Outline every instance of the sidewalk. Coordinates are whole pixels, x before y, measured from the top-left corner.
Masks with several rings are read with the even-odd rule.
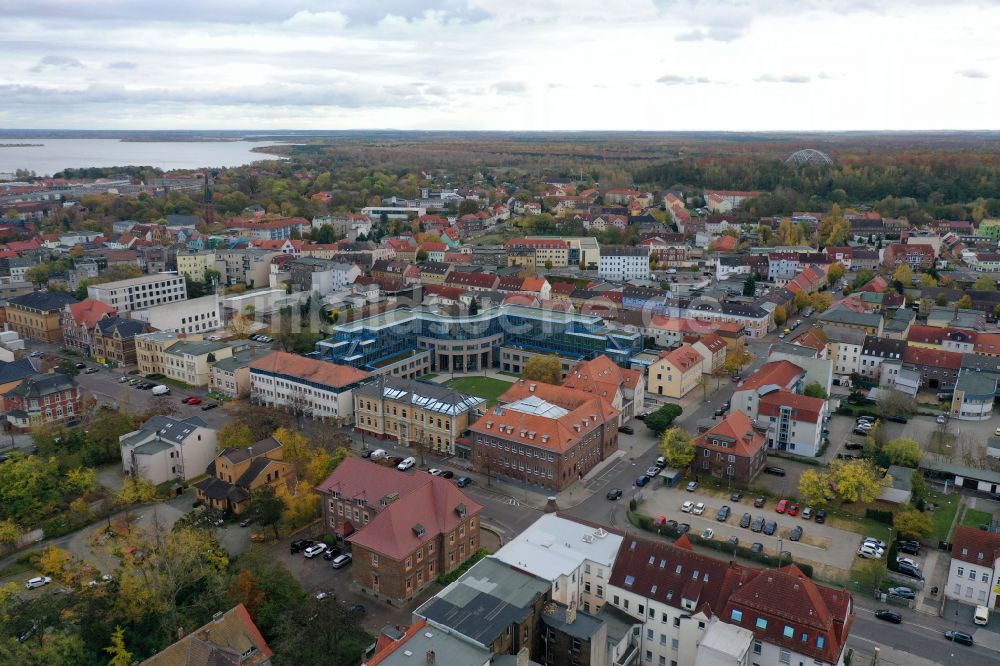
[[[896,666],[941,666],[939,662],[923,658],[913,654],[882,645],[878,645],[879,653],[877,662],[874,661],[874,644],[869,640],[854,636],[849,636],[847,643],[848,647],[853,650],[851,666],[868,666],[874,663],[879,665]]]

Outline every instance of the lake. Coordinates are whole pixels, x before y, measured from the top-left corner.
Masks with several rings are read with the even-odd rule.
[[[32,170],[40,176],[53,174],[67,168],[122,166],[132,165],[157,167],[164,170],[238,166],[261,160],[279,158],[261,153],[250,152],[252,148],[279,144],[272,141],[199,141],[127,142],[116,139],[11,138],[0,136],[0,144],[34,144],[24,146],[0,147],[0,173],[11,173],[18,169]]]

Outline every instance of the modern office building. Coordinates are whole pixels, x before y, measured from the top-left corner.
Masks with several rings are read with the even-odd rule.
[[[88,286],[88,297],[115,308],[120,314],[185,300],[187,296],[184,277],[176,274],[156,274],[118,281]]]
[[[502,348],[517,348],[581,360],[589,360],[604,354],[623,367],[628,367],[630,359],[642,350],[642,337],[640,333],[611,328],[600,317],[515,305],[502,305],[471,315],[450,315],[423,308],[400,308],[335,327],[332,337],[317,343],[316,355],[337,363],[373,371],[386,362],[411,355],[415,350],[430,350],[432,371],[471,371],[499,367]]]

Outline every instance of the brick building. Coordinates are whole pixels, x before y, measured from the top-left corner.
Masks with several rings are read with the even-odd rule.
[[[469,498],[451,481],[422,472],[408,474],[363,459],[347,458],[317,489],[323,498],[324,525],[350,544],[353,560],[351,569],[354,582],[367,593],[383,601],[400,604],[411,599],[440,575],[453,571],[474,554],[480,545],[479,516],[482,506]]]
[[[710,475],[739,485],[748,486],[766,464],[765,437],[761,430],[754,428],[749,418],[743,413],[734,411],[714,426],[694,439],[696,454],[693,466],[697,473]]]
[[[35,425],[66,422],[75,418],[80,414],[82,391],[74,378],[60,373],[30,376],[4,395],[5,403],[8,408],[7,420],[16,429],[22,431],[28,430]]]
[[[491,409],[470,428],[471,457],[476,467],[486,473],[500,475],[557,490],[565,489],[617,449],[618,419],[620,412],[612,406],[611,401],[584,391],[537,382],[519,380],[499,398],[500,404]]]

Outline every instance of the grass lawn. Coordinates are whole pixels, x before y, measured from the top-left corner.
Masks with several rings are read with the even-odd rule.
[[[854,532],[865,536],[869,536],[886,541],[890,539],[890,527],[884,523],[867,518],[854,516],[850,514],[836,514],[828,514],[827,522],[832,526],[840,529]]]
[[[991,513],[984,511],[971,508],[967,508],[960,522],[964,526],[977,528],[984,524],[987,525],[991,524],[993,517]]]
[[[456,378],[447,382],[446,385],[455,390],[487,399],[486,407],[493,407],[497,402],[497,398],[509,388],[513,383],[489,377],[479,376],[469,376]]]
[[[509,376],[515,378],[521,378],[521,374],[511,372],[507,371],[499,371],[498,374]]]
[[[438,373],[426,373],[418,378],[418,379],[425,380],[431,380],[437,377],[438,377]]]
[[[933,518],[934,528],[929,538],[934,541],[947,541],[952,523],[959,505],[959,496],[954,493],[948,495],[944,495],[935,491],[928,492],[928,500],[937,507],[933,513]]]

